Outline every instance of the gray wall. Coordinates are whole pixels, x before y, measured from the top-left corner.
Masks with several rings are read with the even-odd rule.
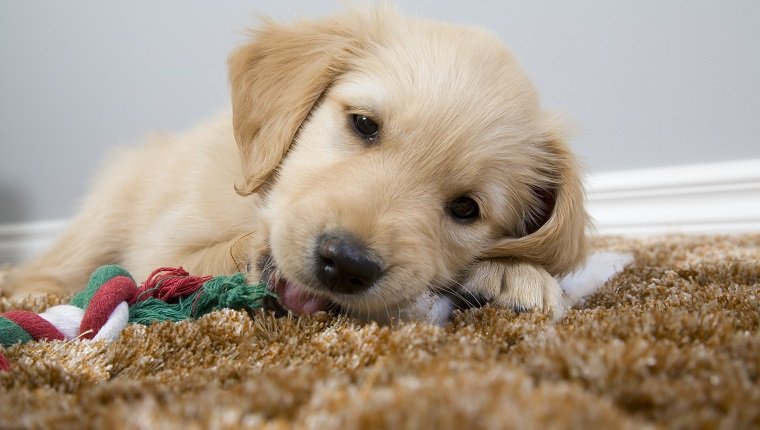
[[[0,5],[0,224],[71,217],[99,160],[115,145],[133,143],[149,132],[182,130],[228,105],[225,60],[229,50],[243,39],[243,28],[253,23],[257,12],[281,19],[324,15],[341,8],[337,1],[288,0],[279,2],[228,0],[219,2],[182,0],[111,2],[96,0],[1,0]],[[468,1],[400,0],[401,8],[412,14],[489,27],[511,46],[541,91],[546,106],[568,111],[581,130],[572,143],[590,171],[598,171],[760,157],[760,1],[622,0]]]

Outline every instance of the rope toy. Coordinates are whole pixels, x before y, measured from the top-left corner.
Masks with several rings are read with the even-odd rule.
[[[182,268],[157,268],[140,287],[126,270],[117,265],[107,265],[99,268],[93,273],[85,290],[76,294],[68,304],[54,306],[39,314],[23,310],[13,310],[0,314],[0,346],[5,347],[30,341],[87,339],[112,341],[117,339],[123,329],[130,323],[147,325],[159,321],[180,321],[197,318],[218,309],[252,310],[262,308],[265,300],[273,295],[263,282],[255,285],[248,285],[244,274],[238,273],[228,276],[191,276]],[[7,370],[10,365],[0,350],[0,371]]]

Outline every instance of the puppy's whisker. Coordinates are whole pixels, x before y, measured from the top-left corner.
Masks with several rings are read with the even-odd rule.
[[[255,230],[244,234],[237,238],[231,245],[229,249],[229,253],[230,257],[234,263],[236,268],[240,272],[247,272],[247,267],[248,263],[247,261],[239,262],[235,255],[235,250],[239,243],[244,239],[256,233]]]
[[[450,286],[442,286],[440,290],[464,302],[469,306],[473,306],[473,303],[469,302],[468,296],[461,293],[461,290]]]
[[[341,304],[340,310],[342,311],[341,313],[346,315],[349,316],[354,316],[353,312],[354,312],[353,306],[348,304]]]
[[[369,302],[369,300],[365,298],[362,298],[363,306],[364,309],[366,314],[366,318],[363,319],[366,321],[372,320],[371,319],[370,307],[368,306]]]
[[[390,324],[394,323],[393,322],[393,318],[388,307],[388,304],[386,300],[383,300],[383,305],[385,309],[386,315]]]
[[[479,307],[484,305],[484,298],[475,293],[469,291],[460,281],[453,280],[452,283],[456,285],[459,289],[453,292],[469,306],[472,307]],[[468,297],[474,299],[475,301],[474,303],[469,300]],[[461,292],[464,291],[468,294],[466,295],[462,295]]]
[[[402,308],[400,303],[398,302],[394,303],[394,304],[396,308],[396,313],[395,311],[394,316],[398,323],[402,322],[402,317],[401,319],[402,313]]]
[[[449,289],[448,292],[455,298],[461,301],[468,308],[474,308],[482,306],[479,302],[475,301],[471,301],[468,297],[468,296],[463,295],[456,291],[452,289]]]
[[[478,307],[480,306],[480,303],[471,301],[471,297],[464,295],[460,292],[464,287],[462,284],[452,279],[451,283],[459,287],[459,289],[455,288],[450,285],[446,284],[440,284],[431,286],[434,289],[448,294],[459,300],[463,303],[469,308]]]

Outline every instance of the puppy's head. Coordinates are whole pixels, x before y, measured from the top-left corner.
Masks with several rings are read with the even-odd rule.
[[[571,271],[584,255],[586,217],[576,163],[548,115],[540,109],[534,89],[508,51],[490,34],[480,30],[417,20],[380,8],[367,13],[354,12],[337,18],[288,26],[268,23],[255,32],[254,40],[233,53],[230,62],[235,134],[242,158],[243,176],[237,185],[239,194],[263,193],[258,242],[252,251],[285,306],[299,313],[321,309],[331,302],[357,315],[377,316],[395,312],[427,289],[447,288],[480,258],[522,258],[541,264],[554,275]]]

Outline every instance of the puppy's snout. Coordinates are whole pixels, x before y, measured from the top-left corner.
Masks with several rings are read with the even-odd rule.
[[[372,256],[368,248],[358,239],[351,235],[344,233],[331,233],[320,236],[317,242],[316,253],[316,275],[321,282],[332,291],[348,294],[358,293],[369,288],[381,274],[382,269]]]

